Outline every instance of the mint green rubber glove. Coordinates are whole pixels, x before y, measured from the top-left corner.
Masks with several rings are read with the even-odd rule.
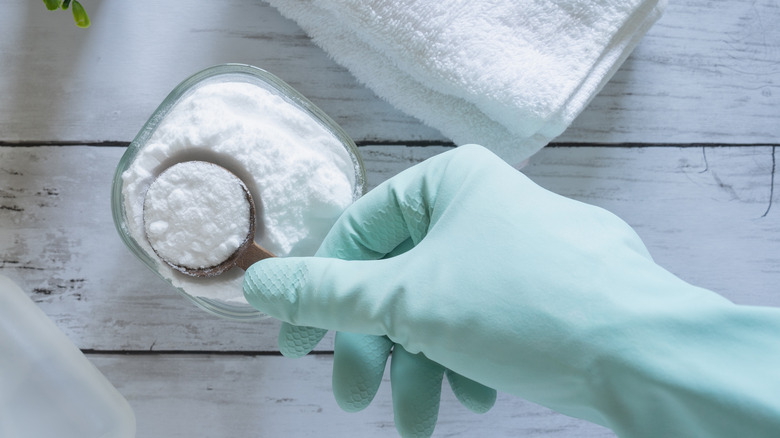
[[[451,388],[460,402],[472,411],[478,413],[485,413],[494,405],[497,395],[495,390],[479,384],[433,362],[421,354],[409,354],[384,336],[337,332],[335,337],[332,385],[335,399],[341,408],[349,412],[356,412],[368,407],[379,389],[389,355],[394,351],[391,367],[391,385],[396,427],[400,434],[407,437],[426,437],[431,435],[437,422],[443,376],[446,375]],[[280,330],[278,343],[282,354],[288,357],[301,357],[309,353],[325,335],[327,330],[304,326],[298,326],[283,322]],[[378,255],[359,246],[346,246],[334,239],[326,239],[317,252],[317,257],[334,257],[346,260],[376,259]],[[407,239],[383,257],[394,257],[414,247],[411,239]]]
[[[386,337],[400,345],[401,360],[418,353],[482,385],[505,391],[564,413],[609,427],[622,437],[780,437],[780,309],[738,306],[710,291],[689,285],[654,263],[638,236],[627,224],[609,212],[547,192],[480,146],[464,146],[433,158],[390,179],[353,204],[339,220],[325,240],[334,247],[357,248],[379,260],[348,261],[325,257],[270,259],[254,264],[245,276],[244,295],[253,306],[288,323]],[[409,238],[415,247],[392,258],[383,258]]]

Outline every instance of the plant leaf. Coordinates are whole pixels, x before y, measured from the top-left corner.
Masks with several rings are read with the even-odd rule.
[[[72,10],[75,22],[78,27],[85,28],[89,27],[91,23],[89,18],[84,8],[78,1],[74,0]]]
[[[48,10],[54,10],[59,9],[61,1],[62,0],[43,0]]]

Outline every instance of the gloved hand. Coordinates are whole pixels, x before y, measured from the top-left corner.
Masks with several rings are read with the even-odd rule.
[[[410,354],[384,336],[367,335],[337,331],[335,338],[332,386],[335,398],[341,408],[349,412],[357,412],[367,407],[375,396],[381,383],[388,358],[393,350],[391,366],[391,384],[396,428],[403,437],[427,437],[431,435],[437,422],[443,378],[445,374],[453,392],[461,403],[473,412],[486,413],[495,403],[496,391],[457,374],[428,359],[422,354]],[[308,354],[323,338],[327,330],[305,326],[297,326],[283,321],[277,341],[283,356],[297,358]],[[326,239],[317,252],[316,257],[334,257],[346,260],[377,259],[377,254],[364,252],[362,248],[355,246],[345,246],[341,241]],[[411,239],[407,239],[384,256],[386,258],[399,255],[413,247]]]
[[[780,309],[738,306],[714,293],[689,285],[654,263],[638,236],[628,225],[609,212],[547,192],[479,146],[462,146],[400,173],[360,199],[345,212],[326,238],[327,244],[379,260],[410,238],[415,247],[399,255],[381,260],[348,261],[321,257],[264,260],[252,266],[245,276],[244,295],[257,309],[290,323],[386,337],[403,347],[402,355],[423,353],[427,358],[481,384],[516,395],[567,414],[607,426],[623,437],[780,437]]]

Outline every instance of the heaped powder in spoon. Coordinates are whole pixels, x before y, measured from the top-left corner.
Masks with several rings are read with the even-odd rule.
[[[175,265],[186,268],[197,269],[212,267],[222,263],[235,253],[246,240],[250,229],[250,203],[240,180],[224,168],[202,161],[189,161],[172,166],[162,173],[148,188],[144,203],[144,220],[147,239],[157,255]]]
[[[145,145],[141,146],[132,162],[123,174],[123,200],[129,233],[149,256],[158,262],[157,271],[189,295],[246,304],[242,290],[243,272],[238,267],[212,278],[194,278],[175,271],[157,257],[145,237],[143,218],[143,202],[146,191],[156,176],[175,163],[194,160],[209,161],[226,168],[239,177],[249,189],[256,204],[256,222],[255,241],[278,256],[302,256],[313,255],[338,216],[352,202],[355,183],[355,169],[351,158],[339,139],[305,112],[274,92],[253,83],[237,82],[206,82],[180,100],[159,124]]]

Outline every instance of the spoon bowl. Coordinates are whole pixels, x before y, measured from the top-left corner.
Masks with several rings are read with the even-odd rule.
[[[173,165],[160,174],[147,189],[143,210],[146,238],[156,255],[165,263],[177,271],[192,277],[215,277],[237,266],[244,270],[256,262],[274,255],[255,242],[255,203],[246,185],[234,174],[218,165],[203,161],[187,161]]]

